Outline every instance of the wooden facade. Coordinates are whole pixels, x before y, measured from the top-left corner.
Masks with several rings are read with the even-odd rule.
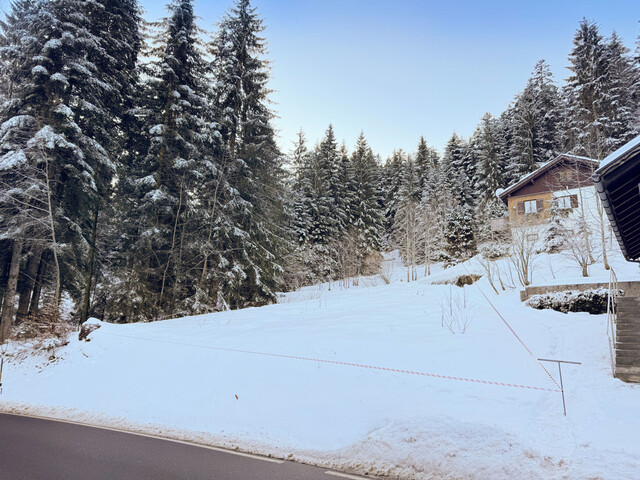
[[[629,142],[603,160],[602,167],[597,170],[593,177],[597,190],[623,254],[628,261],[640,262],[640,135],[633,140]]]
[[[548,219],[550,210],[554,205],[557,209],[570,211],[578,207],[581,200],[575,190],[581,188],[594,186],[591,176],[598,166],[598,162],[587,158],[568,155],[561,155],[554,159],[498,194],[499,198],[508,206],[510,223],[515,224],[534,221],[543,222]]]

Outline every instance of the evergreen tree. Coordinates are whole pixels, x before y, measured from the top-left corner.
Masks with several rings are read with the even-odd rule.
[[[367,257],[381,249],[381,241],[382,219],[379,211],[376,187],[377,173],[377,166],[372,152],[362,132],[357,141],[355,150],[352,154],[354,203],[352,211],[354,228],[356,237],[356,254],[359,270],[361,272]]]
[[[430,169],[435,167],[433,160],[433,155],[431,150],[428,146],[424,136],[421,136],[418,145],[417,151],[415,157],[415,162],[419,183],[419,188],[421,192],[424,187],[425,179]]]
[[[87,53],[98,70],[104,87],[99,98],[91,97],[90,93],[95,87],[90,83],[82,85],[83,108],[78,117],[78,124],[92,138],[105,148],[111,162],[110,169],[102,168],[96,177],[98,194],[87,225],[89,245],[87,265],[80,318],[81,323],[89,317],[91,294],[95,276],[102,270],[99,260],[108,258],[108,248],[113,246],[113,238],[118,238],[117,234],[109,238],[107,232],[115,233],[119,226],[104,226],[104,231],[100,231],[99,218],[118,218],[114,211],[112,187],[114,174],[126,175],[127,154],[131,154],[133,131],[136,126],[136,121],[132,113],[136,100],[138,77],[136,65],[142,42],[140,30],[141,19],[137,0],[100,0],[95,2],[85,2],[89,30],[101,43]],[[98,103],[88,103],[89,98],[94,98]]]
[[[121,313],[130,320],[137,315],[153,315],[157,317],[166,313],[184,313],[192,311],[181,302],[194,295],[195,281],[185,273],[195,273],[190,264],[198,254],[186,248],[194,245],[199,227],[191,222],[200,207],[209,206],[199,195],[204,182],[212,168],[208,138],[215,135],[208,133],[210,123],[206,121],[209,115],[206,98],[207,88],[203,80],[206,69],[201,48],[191,0],[175,0],[169,6],[170,17],[164,20],[165,26],[156,39],[155,60],[149,65],[148,96],[146,100],[144,126],[149,140],[147,154],[137,166],[138,178],[134,181],[136,200],[130,215],[137,219],[131,237],[135,241],[129,247],[133,253],[129,267],[132,271],[137,295],[130,296],[131,311]]]
[[[605,154],[618,148],[639,134],[637,118],[638,108],[635,97],[635,88],[638,83],[638,72],[634,67],[632,60],[629,55],[629,50],[623,45],[621,40],[614,31],[609,39],[605,42],[603,54],[604,72],[603,85],[606,90],[604,97],[605,122],[603,127],[605,138]]]
[[[403,171],[402,182],[398,191],[398,200],[396,204],[397,211],[394,217],[394,223],[393,227],[394,237],[394,245],[400,247],[402,255],[407,265],[411,268],[417,264],[418,248],[418,216],[417,207],[420,200],[421,193],[416,166],[411,157],[407,157],[402,166]],[[415,271],[413,271],[413,275],[409,275],[407,280],[415,279]]]
[[[380,190],[384,199],[383,203],[384,207],[384,224],[385,242],[389,248],[393,243],[391,239],[393,234],[395,219],[399,206],[400,197],[399,193],[404,181],[406,154],[400,149],[393,152],[392,156],[387,159],[383,169],[383,173],[380,178],[381,182]]]
[[[283,172],[281,166],[281,156],[275,142],[275,135],[271,122],[274,115],[269,106],[269,63],[263,58],[266,52],[266,40],[259,35],[264,31],[263,21],[248,0],[237,0],[221,22],[218,33],[211,46],[214,59],[212,67],[216,89],[214,99],[215,106],[220,115],[221,132],[232,162],[230,182],[240,195],[235,201],[234,222],[244,234],[237,236],[227,250],[234,280],[228,290],[229,305],[233,308],[263,304],[273,301],[282,271],[278,258],[279,247],[284,241],[281,231],[283,221]]]
[[[604,45],[596,24],[583,18],[573,40],[574,47],[569,56],[571,76],[567,80],[564,90],[567,113],[565,132],[566,148],[576,154],[598,159],[602,159],[606,151],[606,135],[603,129],[603,121],[605,114],[606,93],[603,88],[603,80],[605,72]]]
[[[465,260],[476,254],[476,242],[474,234],[473,221],[473,216],[470,207],[463,205],[458,205],[450,210],[446,215],[445,220],[444,236],[446,243],[446,251],[453,259],[460,260]]]
[[[544,60],[540,60],[536,65],[532,74],[524,90],[516,96],[514,103],[508,110],[510,123],[509,127],[512,137],[509,152],[509,164],[508,173],[511,181],[515,181],[522,176],[535,170],[543,163],[553,159],[559,152],[559,137],[561,101],[558,90],[554,83],[550,69]]]
[[[38,184],[46,187],[46,204],[49,215],[46,238],[32,237],[30,252],[37,256],[42,254],[42,248],[34,249],[35,244],[45,242],[49,245],[46,254],[55,260],[55,276],[51,308],[55,315],[63,289],[78,301],[82,296],[90,263],[86,246],[91,243],[95,207],[107,193],[106,188],[116,169],[109,152],[111,114],[105,102],[115,87],[99,62],[104,52],[101,38],[91,30],[90,5],[76,0],[58,0],[48,2],[19,2],[3,27],[4,32],[3,47],[10,100],[4,112],[4,145],[0,148],[23,157],[31,172],[39,172]],[[30,303],[21,301],[21,306]]]
[[[474,135],[474,145],[478,156],[477,181],[477,189],[483,204],[486,205],[494,201],[497,188],[505,187],[504,174],[505,166],[499,150],[499,125],[496,119],[487,113],[483,117],[480,125]]]
[[[446,173],[447,184],[451,192],[453,192],[458,203],[468,205],[473,205],[473,192],[475,180],[477,159],[474,150],[474,146],[467,143],[454,132],[452,136],[446,145],[443,160],[443,168]]]

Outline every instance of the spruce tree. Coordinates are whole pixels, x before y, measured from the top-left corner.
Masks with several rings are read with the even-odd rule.
[[[458,205],[450,210],[445,217],[444,235],[446,243],[446,251],[454,260],[465,260],[476,254],[476,243],[473,226],[473,216],[471,208],[465,205]]]
[[[517,95],[513,104],[507,111],[509,118],[509,132],[512,136],[508,151],[509,159],[508,175],[510,181],[514,181],[538,168],[541,164],[554,158],[559,152],[561,101],[558,90],[554,83],[550,69],[544,60],[540,60],[536,65],[532,74],[523,91]]]
[[[377,177],[377,165],[374,158],[373,153],[366,140],[363,132],[357,139],[356,147],[352,155],[354,200],[352,212],[353,218],[353,226],[356,237],[356,254],[359,272],[363,271],[367,257],[381,249],[381,240],[382,220],[379,209],[376,187]]]
[[[495,194],[497,189],[505,187],[505,181],[504,177],[505,163],[499,149],[499,135],[500,133],[498,121],[488,113],[483,116],[480,125],[474,134],[474,140],[475,150],[478,156],[477,177],[477,187],[479,195],[483,205],[493,202],[496,198]]]
[[[576,154],[598,159],[602,158],[607,150],[606,143],[606,135],[603,129],[603,121],[605,114],[605,92],[603,88],[603,77],[605,73],[604,52],[604,45],[596,24],[583,18],[573,38],[574,47],[569,56],[570,65],[569,69],[572,73],[563,89],[565,97],[567,118],[565,128],[565,148]]]
[[[203,81],[206,68],[201,48],[191,0],[174,0],[168,7],[170,15],[164,22],[165,26],[156,39],[155,60],[148,67],[149,75],[143,125],[148,139],[148,151],[136,167],[137,177],[134,182],[136,200],[130,215],[137,220],[132,226],[135,230],[130,235],[134,243],[129,247],[134,254],[128,268],[133,271],[136,295],[130,296],[131,311],[121,313],[130,320],[139,315],[152,315],[156,317],[171,313],[186,313],[190,311],[181,301],[193,295],[195,287],[194,280],[186,276],[186,272],[195,273],[190,264],[198,255],[186,249],[194,243],[198,225],[191,222],[198,208],[206,206],[205,199],[198,201],[206,174],[212,167],[206,164],[211,152],[206,148],[209,129],[206,85]]]
[[[609,39],[605,42],[603,54],[604,72],[603,82],[605,119],[603,128],[605,137],[605,153],[609,153],[623,145],[639,134],[637,119],[638,107],[636,101],[635,89],[639,80],[638,70],[634,67],[633,62],[629,55],[629,49],[625,47],[615,30]]]
[[[211,48],[214,59],[212,66],[215,88],[213,102],[220,117],[220,128],[231,162],[229,181],[239,195],[232,201],[234,222],[243,235],[238,235],[227,249],[232,281],[228,286],[228,303],[232,308],[269,303],[275,300],[275,293],[280,281],[282,269],[279,263],[279,247],[283,242],[281,231],[283,220],[281,155],[276,144],[272,121],[274,115],[269,106],[269,64],[264,58],[266,51],[266,40],[260,36],[264,29],[263,21],[248,0],[236,0],[233,7],[225,14]]]
[[[55,314],[63,290],[69,292],[76,301],[81,299],[89,265],[86,246],[91,243],[92,220],[95,207],[107,191],[100,186],[108,184],[115,171],[115,165],[109,153],[109,113],[104,103],[114,86],[103,76],[102,65],[98,60],[103,53],[100,38],[90,29],[89,6],[84,2],[73,0],[58,0],[49,2],[22,2],[15,5],[16,9],[4,25],[3,52],[6,57],[10,102],[4,113],[4,145],[0,147],[23,155],[33,172],[39,172],[39,184],[46,186],[46,199],[49,216],[46,237],[30,238],[32,254],[36,243],[48,243],[47,256],[53,257],[55,266],[51,310]]]
[[[474,201],[474,188],[476,173],[476,165],[478,161],[475,154],[474,147],[466,142],[454,132],[446,145],[443,160],[443,168],[446,173],[446,179],[449,189],[454,193],[458,204],[473,205]]]

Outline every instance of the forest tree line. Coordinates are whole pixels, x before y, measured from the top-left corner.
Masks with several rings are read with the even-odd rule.
[[[384,163],[361,134],[352,150],[339,143],[331,125],[318,145],[310,146],[301,130],[292,152],[282,153],[276,143],[268,85],[270,72],[263,21],[248,0],[236,0],[211,34],[197,26],[192,0],[173,0],[168,6],[168,17],[152,24],[144,23],[137,0],[16,0],[0,26],[0,271],[1,339],[6,338],[13,321],[57,319],[62,309],[71,304],[73,318],[82,321],[91,315],[112,322],[133,322],[261,305],[275,301],[277,292],[321,281],[354,278],[380,270],[380,252],[398,247],[409,265],[445,259],[453,261],[469,257],[488,236],[488,219],[505,214],[494,192],[564,151],[599,159],[637,134],[640,63],[614,34],[604,40],[594,23],[584,20],[576,32],[569,60],[571,75],[559,88],[544,61],[538,63],[526,85],[500,117],[485,115],[469,140],[453,134],[442,155],[420,138],[414,154],[397,150]]]

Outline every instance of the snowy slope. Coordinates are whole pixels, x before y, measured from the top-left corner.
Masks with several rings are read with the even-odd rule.
[[[101,324],[88,343],[73,340],[55,352],[56,360],[18,355],[22,348],[18,343],[7,347],[0,408],[132,428],[365,473],[406,478],[640,479],[640,385],[629,385],[611,378],[605,316],[533,310],[520,303],[517,288],[495,295],[485,279],[464,289],[437,284],[467,270],[479,271],[474,261],[447,271],[436,265],[431,276],[407,283],[405,268],[393,258],[385,267],[390,284],[378,277],[362,278],[358,287],[320,285],[283,295],[278,305],[144,324],[122,325]],[[565,418],[557,386],[490,307],[478,288],[485,292],[535,356],[581,361],[584,365],[563,367],[568,414]],[[534,283],[576,277],[578,270],[560,256],[539,257],[534,276]],[[447,296],[463,301],[465,291],[470,324],[463,335],[442,325],[442,306],[448,307]],[[612,261],[620,277],[640,279],[638,268],[617,258]],[[512,384],[536,389],[439,378],[435,375]],[[405,370],[411,374],[326,362],[341,362]],[[606,271],[592,268],[596,279],[608,279]],[[557,379],[557,368],[547,365],[549,372]]]

